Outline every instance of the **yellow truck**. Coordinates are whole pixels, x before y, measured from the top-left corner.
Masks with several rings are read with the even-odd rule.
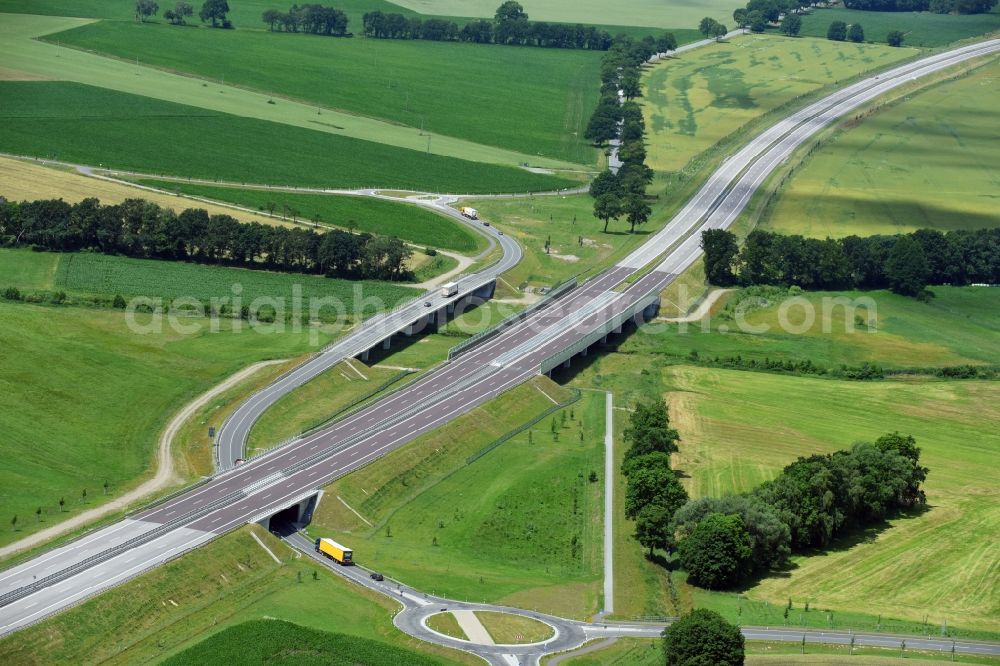
[[[344,566],[348,566],[353,564],[353,552],[348,548],[328,538],[318,538],[315,542],[315,547],[316,551],[321,553]]]

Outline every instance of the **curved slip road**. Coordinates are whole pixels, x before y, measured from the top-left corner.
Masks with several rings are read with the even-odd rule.
[[[240,467],[228,471],[161,504],[0,574],[0,633],[9,633],[244,524],[265,517],[315,492],[318,487],[361,466],[464,413],[537,374],[544,362],[601,332],[605,326],[661,290],[698,257],[699,229],[729,226],[763,179],[808,137],[837,117],[898,85],[968,59],[1000,50],[1000,39],[931,56],[858,83],[833,94],[778,123],[725,162],[685,208],[665,228],[622,262],[513,324],[461,356],[339,422]],[[656,268],[622,290],[614,291],[652,262]]]

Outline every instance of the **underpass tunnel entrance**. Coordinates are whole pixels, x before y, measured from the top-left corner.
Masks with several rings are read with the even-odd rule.
[[[268,531],[283,537],[294,533],[309,523],[318,504],[322,491],[318,492],[276,512],[258,522]]]

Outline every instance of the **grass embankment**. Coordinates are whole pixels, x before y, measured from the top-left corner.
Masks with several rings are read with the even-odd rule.
[[[1,303],[0,347],[18,351],[7,356],[0,370],[0,414],[5,437],[5,456],[0,465],[0,508],[8,524],[17,515],[17,530],[3,530],[0,543],[10,542],[104,500],[103,482],[109,482],[109,499],[131,487],[150,474],[159,431],[174,412],[186,402],[247,365],[263,359],[294,357],[309,349],[309,332],[262,335],[252,331],[233,332],[225,321],[217,334],[208,332],[208,321],[190,320],[204,325],[202,332],[184,336],[165,326],[163,331],[141,335],[130,332],[123,314],[112,311]],[[60,512],[59,498],[65,498],[64,512]]]
[[[331,187],[385,187],[439,191],[478,192],[522,191],[563,188],[570,182],[554,176],[537,175],[518,168],[476,163],[287,125],[228,114],[75,83],[39,81],[0,81],[0,94],[6,102],[0,116],[0,150],[11,153],[148,173],[252,183]]]
[[[246,622],[230,627],[162,662],[167,666],[181,666],[194,663],[201,664],[278,664],[285,663],[326,665],[363,663],[367,666],[396,666],[401,663],[419,666],[439,664],[440,660],[427,657],[415,652],[377,641],[307,628],[291,623],[269,619]]]
[[[963,15],[938,14],[927,12],[881,12],[854,10],[836,7],[824,9],[818,9],[802,16],[802,36],[825,37],[831,21],[842,21],[850,25],[858,23],[863,26],[866,40],[885,43],[887,35],[892,29],[905,32],[904,45],[918,47],[939,47],[963,39],[981,36],[1000,29],[1000,11],[983,14]]]
[[[646,96],[643,102],[647,133],[648,165],[658,171],[678,171],[693,157],[735,132],[752,120],[798,97],[839,81],[913,55],[914,49],[782,37],[773,35],[755,35],[742,37],[705,47],[680,58],[668,60],[651,68],[644,77]]]
[[[227,31],[196,29],[182,30],[163,24],[141,24],[131,20],[98,22],[45,37],[49,41],[116,56],[123,59],[192,74],[216,81],[223,75],[229,83],[356,114],[377,118],[436,133],[534,155],[541,155],[580,164],[595,164],[598,152],[581,136],[598,97],[600,52],[582,50],[523,48],[411,40],[324,39],[313,36],[242,30]],[[317,80],[350,81],[351,85],[316,85]],[[377,142],[377,136],[358,136]]]
[[[859,666],[887,666],[900,663],[901,654],[899,648],[855,648],[852,655],[849,647],[817,644],[807,644],[803,655],[801,645],[793,643],[776,643],[748,641],[746,645],[746,666],[766,666],[771,664],[783,666],[830,666],[848,664]],[[612,646],[598,651],[562,662],[571,666],[661,666],[664,662],[661,640],[625,638],[617,640]],[[951,655],[934,652],[921,652],[907,648],[904,653],[907,664],[922,665],[952,663]],[[969,656],[957,654],[954,663],[995,664],[999,661],[988,657]]]
[[[554,636],[554,631],[551,626],[524,616],[506,613],[485,611],[477,611],[475,614],[496,644],[524,644],[544,641]]]
[[[339,309],[331,304],[315,311],[325,318],[335,318],[340,312],[347,321],[370,315],[418,295],[419,291],[394,283],[340,280],[317,276],[214,266],[181,262],[140,259],[90,253],[54,253],[0,248],[0,285],[31,291],[63,291],[71,295],[100,297],[107,300],[115,295],[172,299],[190,297],[205,302],[212,298],[223,299],[219,303],[250,305],[257,299],[276,299],[287,312],[291,314],[296,292],[300,294],[300,313],[310,315],[310,299],[333,298],[340,304]]]
[[[309,532],[315,536],[331,536],[352,546],[358,561],[425,591],[461,599],[498,602],[579,617],[593,613],[598,607],[601,536],[601,483],[589,481],[590,471],[602,471],[603,396],[587,395],[565,410],[566,424],[558,412],[474,461],[465,461],[497,438],[531,420],[571,394],[544,378],[536,378],[327,487],[327,499],[341,498],[372,525],[368,525],[336,500],[321,503]]]
[[[926,303],[881,290],[866,292],[800,292],[790,305],[791,294],[779,288],[738,291],[726,295],[708,320],[686,324],[652,323],[623,342],[619,348],[623,353],[652,354],[666,362],[686,362],[695,353],[702,362],[737,357],[747,360],[811,361],[817,366],[828,369],[872,363],[889,368],[928,368],[969,364],[1000,364],[1000,325],[995,314],[1000,308],[1000,290],[977,287],[934,287],[935,298]],[[810,326],[807,312],[816,317]],[[847,300],[849,306],[835,304]],[[737,313],[745,307],[742,317]]]
[[[452,612],[443,612],[428,617],[426,623],[428,627],[437,632],[448,636],[462,640],[468,640],[467,636]]]
[[[1000,166],[1000,139],[996,132],[984,131],[983,121],[1000,103],[1000,63],[995,61],[960,78],[948,80],[918,92],[839,133],[810,154],[784,187],[760,223],[765,229],[816,237],[905,233],[921,228],[948,230],[996,226],[1000,221],[996,213]]]
[[[276,619],[327,632],[332,626],[340,633],[375,641],[388,646],[420,652],[427,657],[451,663],[474,663],[467,655],[414,640],[396,630],[390,619],[399,604],[349,583],[306,558],[296,558],[292,551],[255,525],[226,536],[142,576],[0,641],[0,658],[6,663],[29,664],[72,663],[136,664],[159,661],[235,625],[254,620]],[[249,535],[254,530],[283,563],[277,564]]]
[[[317,222],[384,236],[394,236],[412,243],[469,254],[485,249],[487,242],[483,237],[469,230],[456,221],[416,206],[363,197],[321,195],[207,186],[180,182],[138,179],[138,183],[181,194],[187,194],[230,203],[262,211],[262,215],[271,211],[281,219],[294,217],[299,220]]]
[[[265,412],[252,428],[247,444],[247,454],[253,455],[276,445],[307,430],[322,424],[337,412],[370,395],[387,382],[400,375],[400,371],[385,368],[369,367],[353,359],[339,364],[281,399]]]

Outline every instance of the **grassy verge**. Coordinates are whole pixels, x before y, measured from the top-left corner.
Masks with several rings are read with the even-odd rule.
[[[297,218],[380,235],[394,236],[412,243],[471,254],[485,249],[487,243],[483,237],[470,231],[455,221],[416,206],[363,197],[335,196],[208,186],[172,181],[137,179],[138,183],[181,194],[187,194],[230,203],[287,218],[293,216]]]
[[[946,230],[994,226],[997,222],[991,193],[997,185],[990,175],[1000,169],[997,137],[981,131],[981,117],[1000,102],[995,83],[1000,75],[1000,65],[995,61],[956,78],[942,82],[912,93],[860,123],[838,132],[816,150],[810,152],[762,218],[761,226],[778,231],[817,237],[902,233],[925,227]]]
[[[540,642],[552,637],[554,633],[553,628],[543,623],[523,616],[505,613],[478,611],[476,615],[495,643],[504,645],[533,643]]]
[[[580,617],[596,611],[600,571],[600,483],[588,481],[589,472],[601,470],[603,399],[584,398],[468,464],[467,460],[502,435],[537,416],[569,394],[542,377],[509,392],[326,488],[329,501],[322,503],[309,530],[314,536],[331,536],[352,546],[358,560],[423,590],[460,599],[493,601]],[[367,523],[343,506],[343,502],[358,512]]]
[[[0,115],[0,150],[11,153],[155,174],[252,183],[329,187],[387,187],[437,191],[486,192],[546,190],[564,187],[570,182],[553,176],[538,175],[513,167],[482,164],[287,125],[228,114],[75,83],[36,81],[3,81],[0,90],[6,104]],[[141,142],[129,139],[141,135]]]
[[[441,634],[462,640],[468,640],[468,637],[462,629],[453,613],[449,612],[444,612],[433,615],[427,618],[427,626]]]
[[[6,663],[38,664],[62,662],[123,664],[148,663],[167,658],[229,627],[249,621],[273,618],[324,631],[336,625],[338,632],[421,653],[447,662],[474,663],[467,655],[423,643],[402,634],[392,626],[390,618],[397,609],[397,603],[348,583],[305,558],[295,558],[293,552],[255,525],[230,534],[134,580],[5,639],[0,640],[0,655]],[[249,535],[253,530],[282,561],[277,564]]]
[[[202,332],[184,335],[168,328],[141,336],[130,331],[123,313],[76,308],[0,303],[0,347],[19,350],[6,358],[0,373],[0,407],[7,455],[0,467],[0,508],[8,521],[17,514],[17,530],[3,530],[0,543],[10,542],[129,489],[150,475],[158,435],[166,420],[184,404],[239,369],[262,359],[294,357],[309,348],[308,332],[261,335],[249,330],[235,333],[225,321],[217,333],[210,333],[206,321],[191,319],[188,323],[202,323]],[[80,377],[100,377],[93,381],[81,381]],[[59,498],[66,500],[60,511]]]

